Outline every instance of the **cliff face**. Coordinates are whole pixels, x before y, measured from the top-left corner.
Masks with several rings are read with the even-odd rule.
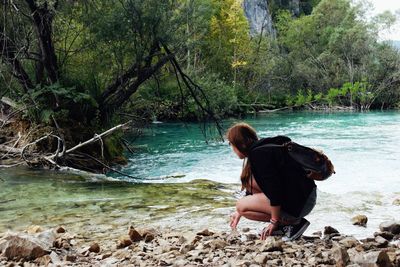
[[[243,7],[245,15],[249,23],[250,27],[250,31],[251,35],[261,34],[266,35],[274,36],[275,34],[271,13],[268,7],[269,0],[243,0]],[[286,8],[290,10],[294,16],[299,16],[300,12],[300,0],[289,0],[287,4],[286,3]]]
[[[272,18],[268,8],[268,0],[243,0],[243,6],[245,14],[250,26],[250,34],[253,35],[259,34],[268,35],[274,35],[274,31],[273,27]]]

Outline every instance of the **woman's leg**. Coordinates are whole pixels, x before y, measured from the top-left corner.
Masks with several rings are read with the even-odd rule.
[[[242,216],[246,217],[247,219],[266,222],[271,219],[271,208],[269,199],[265,195],[264,193],[257,193],[252,195],[246,196],[237,201],[236,208],[238,213]]]

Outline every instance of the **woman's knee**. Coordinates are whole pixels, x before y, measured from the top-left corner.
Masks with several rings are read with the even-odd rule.
[[[236,202],[236,209],[239,214],[244,215],[242,214],[249,210],[249,200],[248,202],[245,196],[244,198],[240,199]]]

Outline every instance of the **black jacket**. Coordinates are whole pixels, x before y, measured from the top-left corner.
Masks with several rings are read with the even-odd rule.
[[[260,139],[251,146],[248,159],[250,163],[253,176],[260,188],[270,201],[271,206],[281,206],[281,209],[293,216],[298,217],[304,206],[308,197],[315,186],[315,182],[311,179],[306,177],[306,173],[299,164],[295,161],[280,147],[262,147],[266,144],[282,144],[291,140],[285,136],[276,136],[276,137]]]

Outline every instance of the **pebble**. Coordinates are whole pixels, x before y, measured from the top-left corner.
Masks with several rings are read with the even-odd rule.
[[[385,236],[392,236],[392,232],[375,232],[374,237],[364,239],[363,243],[351,236],[343,236],[335,229],[331,227],[324,228],[324,235],[330,238],[322,240],[318,235],[309,238],[305,237],[291,242],[283,242],[280,237],[269,237],[265,240],[249,240],[241,241],[242,237],[249,235],[251,231],[231,233],[215,233],[205,229],[195,235],[194,233],[185,238],[179,233],[155,231],[149,231],[131,227],[127,235],[121,237],[118,241],[118,250],[109,242],[101,243],[101,250],[99,243],[93,242],[83,248],[77,248],[70,243],[68,251],[62,246],[54,250],[51,255],[45,255],[35,260],[34,265],[49,265],[51,262],[56,265],[97,266],[202,266],[241,266],[245,267],[272,266],[384,266],[378,264],[382,262],[388,266],[396,266],[400,260],[400,249],[395,242],[389,243]],[[12,264],[19,266],[17,262],[3,260],[0,256],[0,266]],[[61,244],[68,241],[62,233],[58,234],[57,239]],[[137,234],[132,232],[137,231],[142,240],[134,242],[131,237]],[[89,239],[78,236],[74,238],[79,243]],[[85,258],[78,252],[85,251]],[[73,236],[69,233],[69,237]]]

